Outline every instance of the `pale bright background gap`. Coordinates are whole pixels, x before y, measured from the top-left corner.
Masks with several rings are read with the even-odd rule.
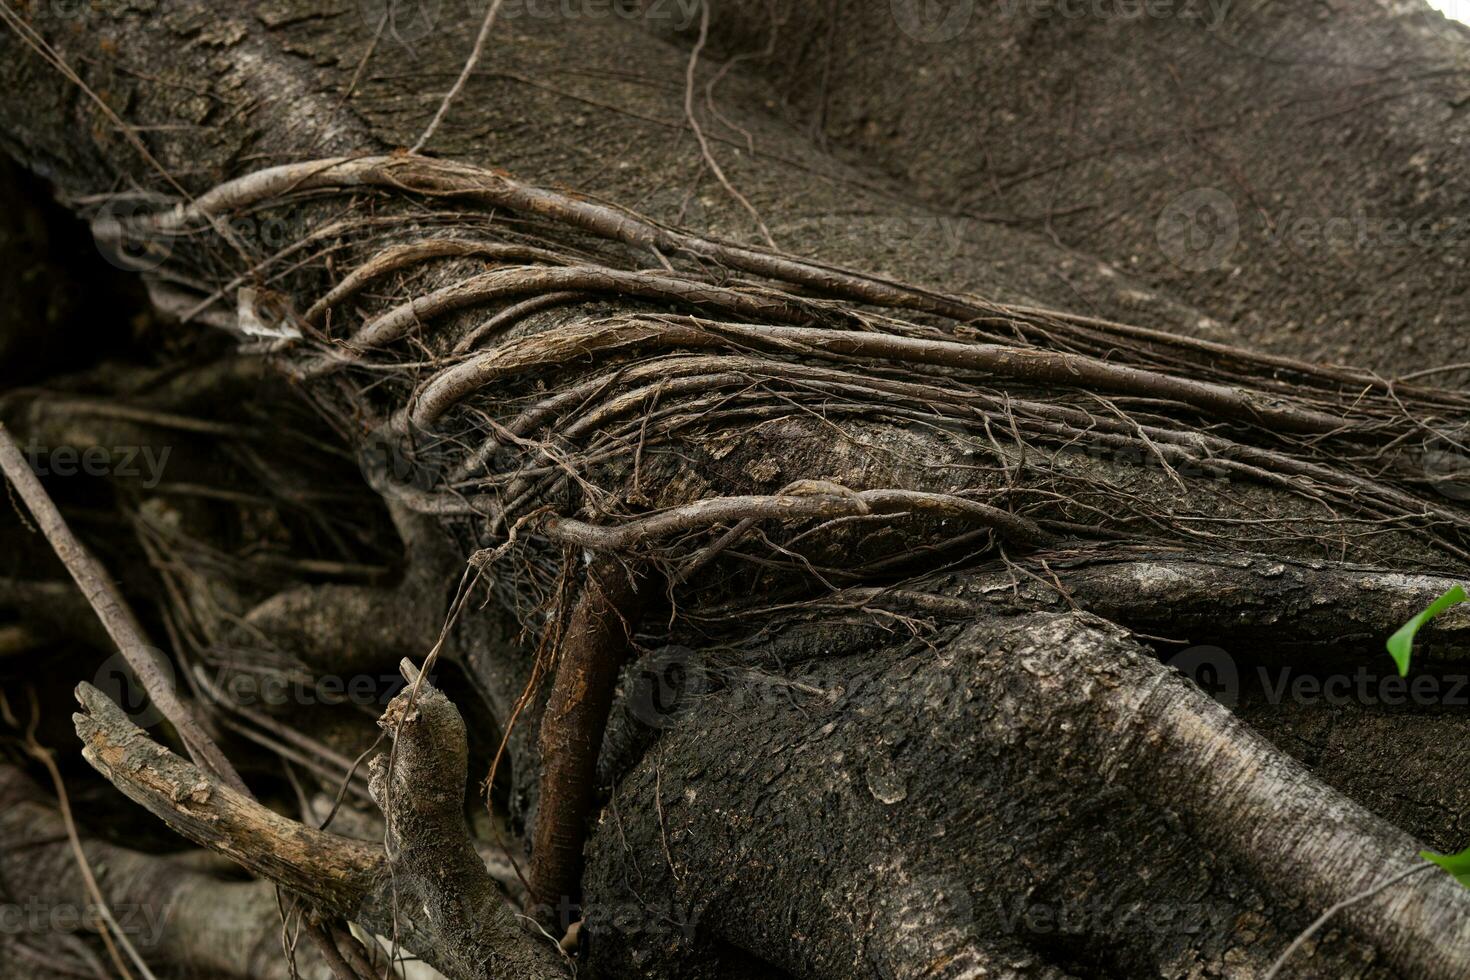
[[[1428,0],[1429,5],[1440,11],[1450,18],[1466,23],[1470,23],[1470,0]]]

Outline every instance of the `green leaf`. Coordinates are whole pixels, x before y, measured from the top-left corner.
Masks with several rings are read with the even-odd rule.
[[[1467,600],[1467,593],[1462,586],[1456,585],[1403,625],[1386,641],[1387,650],[1396,662],[1401,676],[1406,676],[1411,658],[1413,641],[1420,628],[1446,610],[1459,603]],[[1467,858],[1467,869],[1470,869],[1470,858]]]
[[[1442,855],[1427,851],[1421,851],[1420,856],[1425,859],[1436,864],[1455,877],[1462,886],[1470,887],[1470,848],[1453,855]]]

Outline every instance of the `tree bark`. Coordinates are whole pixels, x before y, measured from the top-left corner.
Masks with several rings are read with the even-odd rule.
[[[1321,63],[1322,52],[1372,50],[1381,19],[1367,3],[1305,37],[1251,15],[1230,21],[1230,38],[1177,25],[982,17],[946,44],[909,43],[903,5],[717,4],[700,46],[650,2],[628,17],[506,17],[424,156],[407,153],[458,73],[481,21],[449,5],[430,30],[316,0],[239,9],[178,1],[30,11],[0,39],[0,139],[92,225],[109,260],[141,275],[178,336],[220,327],[298,387],[391,510],[405,567],[398,584],[224,583],[226,573],[155,560],[167,621],[204,650],[241,649],[314,674],[374,669],[399,652],[454,666],[494,720],[468,729],[452,702],[415,672],[380,721],[393,743],[372,765],[385,836],[361,841],[288,820],[207,779],[87,689],[77,730],[102,775],[190,839],[404,944],[454,978],[566,975],[568,966],[497,891],[465,823],[464,782],[504,749],[510,776],[485,788],[511,812],[504,831],[532,844],[529,891],[589,975],[663,977],[1259,976],[1320,911],[1414,865],[1421,838],[1447,849],[1462,805],[1463,723],[1438,720],[1451,748],[1430,762],[1408,761],[1414,804],[1357,771],[1376,746],[1312,753],[1313,715],[1261,716],[1270,742],[1161,661],[1187,644],[1225,645],[1247,679],[1248,657],[1360,656],[1470,568],[1470,513],[1456,460],[1470,398],[1440,376],[1389,383],[1390,371],[1423,364],[1456,312],[1462,248],[1440,235],[1402,304],[1396,254],[1374,252],[1304,270],[1250,229],[1218,267],[1187,278],[1157,214],[1200,185],[1201,156],[1240,214],[1360,208],[1405,221],[1456,197],[1458,114],[1455,36],[1398,25],[1381,67]],[[1353,905],[1293,961],[1301,975],[1459,977],[1467,970],[1470,900],[1450,878],[1430,871]],[[1295,152],[1325,93],[1356,84],[1364,100],[1321,122],[1343,145],[1331,202]],[[1462,663],[1470,620],[1459,611],[1423,634],[1434,664]],[[1322,368],[1377,327],[1388,296],[1396,301],[1383,325],[1415,340]],[[1390,187],[1410,146],[1425,191],[1410,202]],[[219,534],[199,509],[180,510],[179,533]],[[1249,154],[1212,153],[1215,132],[1250,139]],[[1343,721],[1402,733],[1414,719]],[[361,725],[330,734],[355,758]],[[687,138],[690,105],[710,140]]]

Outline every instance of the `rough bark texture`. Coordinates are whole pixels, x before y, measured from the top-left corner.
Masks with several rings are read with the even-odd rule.
[[[623,782],[602,823],[590,889],[595,896],[668,896],[658,910],[668,927],[645,937],[618,921],[618,903],[588,914],[596,951],[608,951],[607,972],[677,976],[690,939],[717,939],[762,953],[795,976],[853,977],[1100,974],[1122,976],[1257,975],[1346,880],[1349,893],[1407,865],[1411,844],[1400,832],[1321,787],[1303,792],[1311,777],[1108,626],[1083,615],[1047,613],[961,629],[937,649],[919,644],[823,660],[792,689],[741,677],[666,731],[660,744]],[[1383,968],[1404,976],[1453,976],[1466,969],[1463,910],[1404,933],[1404,907],[1429,901],[1426,894],[1389,894],[1352,912],[1352,926],[1321,943],[1311,976],[1355,976]],[[1457,911],[1465,904],[1452,881],[1426,882]]]
[[[290,975],[282,955],[276,889],[268,883],[232,881],[179,860],[170,860],[94,840],[84,845],[109,907],[135,945],[159,968],[181,966],[219,976],[283,980]],[[60,818],[38,789],[17,767],[0,768],[0,798],[4,804],[1,820],[6,846],[0,865],[7,905],[6,939],[56,953],[68,934],[90,932],[95,926],[85,911],[92,903],[79,901],[85,890]],[[15,976],[23,975],[24,953],[10,951]]]
[[[587,975],[618,977],[1260,976],[1300,929],[1327,907],[1414,864],[1421,843],[1458,848],[1467,799],[1464,712],[1276,702],[1253,682],[1257,665],[1329,670],[1375,657],[1383,635],[1470,569],[1462,370],[1390,385],[1392,372],[1448,364],[1465,298],[1463,238],[1431,221],[1427,245],[1297,253],[1301,216],[1415,221],[1464,201],[1465,45],[1459,30],[1360,0],[1329,20],[1303,9],[1233,11],[1220,25],[1010,14],[924,22],[916,4],[713,3],[707,35],[674,4],[642,3],[640,16],[506,17],[425,157],[406,155],[466,56],[480,20],[449,3],[421,30],[368,4],[275,0],[246,9],[179,0],[26,10],[23,17],[92,90],[86,96],[10,31],[0,36],[0,139],[146,281],[168,345],[152,368],[82,367],[54,391],[117,402],[105,426],[43,394],[0,403],[7,424],[57,443],[152,442],[191,415],[203,446],[178,438],[186,490],[121,487],[122,551],[145,550],[129,588],[158,605],[185,676],[355,674],[434,648],[461,710],[414,671],[380,720],[391,739],[368,790],[348,779],[342,834],[312,829],[216,786],[92,690],[77,724],[90,761],[118,788],[188,836],[406,946],[456,979],[565,975],[569,968],[500,894],[475,845],[531,842],[531,892]],[[1352,906],[1292,962],[1293,976],[1459,978],[1470,966],[1470,898],[1435,871]],[[373,737],[360,710],[253,710],[211,694],[212,718],[288,768],[313,821]],[[1470,622],[1462,609],[1423,634],[1434,677],[1463,665]],[[1224,206],[1236,211],[1237,240],[1217,256],[1171,220]],[[1179,675],[1214,643],[1229,657],[1225,706]],[[624,561],[651,576],[638,602],[600,602],[597,574]],[[15,567],[6,605],[32,605],[46,575]],[[213,327],[257,330],[241,356],[197,338]],[[482,789],[497,812],[466,821],[464,790],[503,764]],[[691,105],[731,187],[719,186],[688,127]],[[296,561],[266,565],[237,544],[268,537]],[[250,476],[238,486],[208,464],[224,451]],[[240,402],[266,444],[226,422]],[[294,388],[324,421],[293,417]],[[364,480],[328,466],[346,448]],[[177,962],[215,967],[182,939]],[[147,158],[95,101],[124,117]],[[340,480],[342,500],[305,495]]]
[[[738,0],[714,5],[710,58],[774,46],[762,65],[793,119],[816,120],[832,153],[877,169],[947,216],[1009,215],[1046,232],[1067,253],[1054,274],[1085,282],[1089,258],[1145,287],[1129,291],[1127,316],[1315,358],[1410,371],[1435,358],[1466,311],[1467,187],[1462,145],[1470,133],[1464,60],[1470,29],[1418,3],[1362,3],[1322,9],[1296,3],[1259,7],[1211,3],[1156,5],[1162,16],[1119,5],[1012,5],[989,11],[975,3],[841,3],[835,16],[822,4]],[[1200,313],[1181,321],[1163,298]],[[1076,299],[1106,308],[1083,286]],[[1170,216],[1188,219],[1180,229],[1168,226]]]

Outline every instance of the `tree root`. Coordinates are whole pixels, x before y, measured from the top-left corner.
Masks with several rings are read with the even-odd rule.
[[[436,938],[435,962],[452,977],[523,977],[532,980],[567,977],[569,971],[553,945],[528,935],[509,909],[473,845],[464,820],[464,795],[468,748],[463,720],[451,701],[419,677],[418,671],[405,659],[401,670],[411,686],[391,702],[379,723],[395,742],[392,752],[377,757],[372,764],[372,792],[387,817],[392,891],[399,908],[423,908],[425,929]]]
[[[289,888],[340,914],[355,916],[384,873],[384,859],[380,847],[315,830],[281,816],[214,779],[151,740],[117,706],[90,684],[81,684],[76,696],[84,711],[73,716],[85,759],[118,789],[187,838],[227,856],[254,873]]]
[[[383,936],[402,936],[405,945],[454,980],[489,980],[500,977],[563,978],[567,972],[551,948],[525,934],[507,908],[469,837],[462,814],[466,756],[463,722],[445,697],[427,684],[399,695],[385,712],[383,724],[395,739],[395,761],[390,774],[386,755],[374,762],[373,791],[388,820],[390,849],[313,829],[279,815],[230,789],[155,743],[102,694],[85,683],[76,692],[85,712],[73,716],[86,760],[119,789],[186,838],[229,857],[247,869]],[[410,681],[418,674],[405,667]]]
[[[308,324],[320,325],[329,310],[351,299],[374,281],[395,272],[432,259],[473,257],[500,262],[542,262],[558,266],[565,261],[562,257],[543,249],[521,246],[461,239],[439,238],[384,249],[343,278],[341,282],[326,293],[301,315]]]
[[[1110,626],[1082,614],[1039,614],[975,625],[935,651],[916,645],[819,665],[812,694],[797,689],[773,697],[766,686],[733,680],[678,719],[620,787],[591,844],[584,934],[595,967],[617,976],[627,950],[658,950],[659,966],[638,965],[642,976],[679,976],[682,958],[712,939],[732,944],[797,975],[827,978],[973,976],[982,968],[1046,977],[1074,960],[1123,975],[1252,975],[1263,970],[1318,912],[1417,863],[1418,843],[1328,788]],[[1317,973],[1345,977],[1453,978],[1470,969],[1470,898],[1447,875],[1419,875],[1339,913],[1312,955],[1296,954]]]
[[[582,853],[594,801],[596,768],[619,671],[626,659],[631,638],[647,598],[639,576],[613,560],[596,560],[589,564],[581,593],[558,643],[556,671],[540,729],[541,776],[530,876],[532,899],[545,911],[577,899],[581,877]]]
[[[1123,637],[1080,613],[983,623],[952,642],[932,624],[980,610],[1078,604],[1169,636],[1174,581],[1201,607],[1223,597],[1231,615],[1186,612],[1190,630],[1332,632],[1331,603],[1354,600],[1353,572],[1229,565],[1158,558],[1105,567],[1085,553],[1095,545],[1195,546],[1196,554],[1331,555],[1449,572],[1470,558],[1456,476],[1429,470],[1420,451],[1457,437],[1468,396],[1228,348],[1121,323],[951,295],[667,228],[617,207],[519,182],[501,172],[407,154],[310,160],[247,175],[126,227],[174,247],[168,279],[205,297],[193,306],[229,326],[219,301],[256,278],[281,290],[282,362],[300,377],[342,367],[313,390],[345,434],[430,435],[422,469],[431,485],[384,489],[444,518],[467,546],[497,557],[495,589],[529,631],[554,636],[580,556],[567,543],[602,549],[557,652],[557,681],[526,770],[542,769],[533,876],[537,899],[573,901],[606,700],[635,619],[638,589],[599,577],[662,564],[681,603],[655,637],[710,635],[710,646],[760,639],[766,626],[750,597],[793,587],[834,673],[828,684],[752,708],[741,669],[625,781],[594,842],[591,895],[632,921],[588,919],[591,959],[614,972],[675,975],[720,943],[811,977],[960,977],[986,973],[1155,975],[1255,973],[1313,913],[1412,861],[1413,842],[1324,788]],[[218,838],[221,827],[295,866],[305,839],[333,852],[327,864],[365,880],[331,899],[445,964],[457,980],[500,969],[557,977],[564,965],[519,932],[474,862],[463,824],[464,725],[447,701],[409,670],[414,687],[384,718],[395,750],[376,764],[374,790],[388,820],[386,852],[272,823],[246,800],[218,816],[207,807],[232,798],[188,766],[90,717],[93,763],[191,833]],[[1441,877],[1424,876],[1346,911],[1317,957],[1332,976],[1397,971],[1435,977],[1464,973],[1465,902]],[[974,911],[997,894],[1065,909],[1080,901],[1187,912],[1197,929],[1142,930],[1092,919],[1058,943],[998,907]],[[514,232],[552,247],[416,242],[425,199],[461,209],[460,234],[510,211]],[[258,262],[226,230],[227,218],[279,208],[307,229],[302,240]],[[835,660],[834,603],[871,630],[910,629],[915,647]],[[1388,583],[1334,639],[1376,629],[1437,580],[1376,575]],[[566,291],[638,300],[609,320],[517,319]],[[935,596],[918,590],[938,558],[1002,569]],[[256,619],[280,633],[311,601],[302,591],[265,606]],[[459,267],[428,260],[482,257],[527,263],[450,282]],[[380,151],[362,134],[321,124],[329,152]],[[636,312],[651,303],[748,319],[744,323]],[[822,496],[771,492],[785,483],[851,482]],[[326,212],[371,211],[376,225],[317,221]],[[347,607],[370,611],[375,593],[334,593]],[[333,255],[365,259],[339,283]],[[110,218],[97,224],[103,239],[125,231]],[[138,775],[177,763],[172,779]]]
[[[1034,576],[1018,578],[1014,570],[967,573],[958,594],[944,594],[971,601],[974,615],[984,608],[997,615],[1045,607],[1064,609],[1071,605],[1137,631],[1187,642],[1270,641],[1277,647],[1361,645],[1379,655],[1383,638],[1458,582],[1454,577],[1405,573],[1346,564],[1281,561],[1249,555],[1163,553],[1140,555],[1102,549],[1097,553],[1044,553],[1016,559],[1016,565]],[[1452,609],[1424,629],[1419,638],[1420,650],[1444,650],[1450,659],[1470,659],[1470,609]],[[831,598],[840,606],[841,591]],[[883,589],[870,590],[880,599]]]

